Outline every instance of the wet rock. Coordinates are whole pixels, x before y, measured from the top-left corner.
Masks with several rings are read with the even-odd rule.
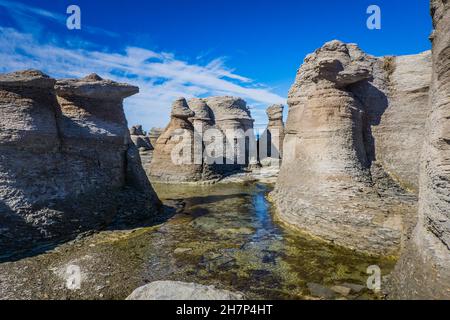
[[[339,294],[344,296],[348,296],[352,290],[352,289],[345,286],[333,286],[332,288],[331,286],[331,290]]]
[[[366,286],[356,284],[348,283],[344,283],[340,286],[345,287],[350,289],[352,293],[359,293],[367,288],[366,287]]]
[[[244,298],[243,294],[239,293],[235,293],[230,291],[217,289],[213,286],[206,286],[198,284],[173,281],[157,281],[136,289],[126,300],[243,300]]]
[[[177,248],[174,250],[174,254],[183,254],[189,252],[193,250],[192,248]]]
[[[336,293],[332,290],[322,285],[315,283],[308,283],[307,286],[311,294],[312,295],[321,298],[328,299],[332,299],[336,298]]]

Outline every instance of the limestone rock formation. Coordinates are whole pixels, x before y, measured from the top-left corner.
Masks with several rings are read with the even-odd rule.
[[[214,181],[239,170],[256,160],[256,141],[253,134],[253,121],[245,101],[239,98],[224,96],[226,97],[214,97],[203,99],[192,99],[188,102],[182,97],[173,104],[170,124],[156,142],[154,154],[150,172],[152,180],[167,182],[197,182]],[[227,159],[227,148],[234,148],[235,159]],[[192,154],[186,158],[178,157],[173,160],[173,155],[184,154],[181,150]],[[238,155],[242,155],[244,159],[243,164],[230,164],[229,162],[237,163]],[[210,155],[209,151],[219,144],[218,152]],[[245,150],[241,151],[240,145],[236,145],[235,138],[242,142]],[[252,158],[249,151],[252,144],[254,148],[254,155]],[[208,136],[212,132],[221,139],[215,139]],[[244,135],[246,132],[251,135],[246,139]]]
[[[198,300],[205,300],[209,301],[218,300],[244,300],[244,295],[240,293],[235,293],[230,291],[217,289],[213,286],[208,286],[192,283],[187,283],[176,281],[156,281],[135,290],[126,300],[192,300],[190,301]]]
[[[430,96],[431,112],[427,120],[425,141],[422,153],[422,161],[420,169],[420,187],[418,223],[413,233],[412,238],[404,253],[394,273],[392,297],[406,299],[450,299],[450,2],[442,0],[432,0],[431,3],[434,31],[431,38],[433,46],[433,72]]]
[[[157,140],[150,169],[152,179],[164,182],[186,182],[202,180],[203,164],[194,162],[194,128],[189,119],[195,116],[194,112],[190,110],[186,100],[183,98],[179,98],[172,105],[171,119],[169,124],[165,130]]]
[[[262,166],[270,166],[272,165],[279,166],[282,155],[284,136],[285,136],[284,131],[283,115],[284,105],[271,105],[267,110],[267,115],[269,120],[268,127],[261,136],[259,140],[259,160]]]
[[[148,136],[153,147],[155,145],[157,140],[164,131],[164,128],[153,128],[148,132]]]
[[[413,150],[422,139],[424,124],[419,122],[429,111],[423,102],[427,96],[429,84],[426,75],[428,70],[425,66],[417,72],[413,71],[415,61],[427,61],[426,53],[418,57],[396,58],[398,69],[393,66],[391,58],[375,58],[364,53],[355,44],[345,44],[339,41],[331,41],[306,58],[289,93],[289,112],[284,143],[283,164],[273,197],[278,207],[280,217],[285,221],[307,232],[338,244],[359,250],[375,253],[394,253],[398,251],[403,230],[403,216],[414,211],[414,200],[393,181],[398,177],[414,184],[418,159]],[[406,85],[404,80],[412,74],[420,78],[416,87]],[[406,133],[406,127],[414,123],[413,139],[401,139]],[[406,156],[391,156],[400,149],[410,157],[406,163],[402,162]],[[416,118],[407,115],[410,109],[420,116]],[[396,133],[388,137],[388,133],[400,128]]]
[[[131,139],[134,144],[138,149],[142,164],[143,167],[148,177],[150,174],[150,169],[151,163],[153,156],[153,152],[154,148],[149,138],[144,131],[141,125],[136,125],[130,128],[130,133]]]
[[[79,80],[72,79],[56,81],[38,71],[24,71],[0,76],[0,251],[4,253],[13,248],[34,246],[34,241],[64,239],[83,231],[102,227],[126,215],[130,215],[129,221],[148,218],[156,213],[159,202],[142,168],[137,150],[131,142],[122,105],[123,99],[138,92],[139,88],[102,79],[95,74]],[[125,197],[133,205],[125,206]]]

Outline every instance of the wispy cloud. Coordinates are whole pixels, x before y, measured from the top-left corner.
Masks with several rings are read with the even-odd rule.
[[[25,21],[29,18],[38,18],[53,21],[53,22],[65,25],[68,16],[46,10],[32,6],[16,1],[0,0],[0,7],[3,7],[19,24],[32,23],[31,21]],[[99,34],[117,38],[118,34],[104,29],[92,26],[83,25],[83,30],[89,33],[94,34]]]
[[[141,92],[137,95],[126,100],[125,109],[130,124],[142,124],[147,128],[155,126],[163,126],[168,122],[171,104],[174,99],[181,96],[188,98],[216,95],[227,95],[240,96],[257,108],[254,113],[257,123],[263,123],[267,121],[261,109],[269,104],[285,102],[285,98],[279,96],[271,92],[268,88],[226,67],[224,58],[216,58],[205,64],[194,64],[177,58],[171,53],[154,51],[144,48],[130,47],[112,52],[93,50],[91,44],[71,46],[65,42],[58,43],[54,38],[51,42],[40,39],[32,34],[14,29],[0,26],[0,72],[6,72],[30,68],[39,69],[54,77],[81,77],[94,72],[104,77],[118,81],[131,83],[140,87]],[[28,8],[24,9],[22,4],[17,4],[8,9],[24,11],[57,20],[61,18],[57,14],[36,8]],[[0,0],[0,7],[9,1]]]

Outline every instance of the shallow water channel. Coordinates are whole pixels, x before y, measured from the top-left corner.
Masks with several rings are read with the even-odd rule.
[[[257,184],[219,184],[211,186],[153,185],[164,203],[176,203],[180,205],[178,213],[160,225],[129,231],[107,231],[76,241],[62,245],[44,254],[12,262],[0,264],[0,298],[50,298],[123,299],[137,287],[156,280],[174,280],[204,284],[244,293],[249,299],[301,299],[320,298],[320,293],[311,293],[307,284],[315,283],[329,288],[345,283],[365,285],[368,277],[366,271],[369,265],[379,265],[384,275],[389,273],[395,264],[394,260],[366,256],[310,238],[288,228],[274,220],[271,205],[266,198],[271,186]],[[83,282],[80,290],[73,291],[65,288],[65,271],[68,265],[79,265],[83,274]],[[367,290],[345,296],[336,293],[335,299],[374,299],[379,297]]]

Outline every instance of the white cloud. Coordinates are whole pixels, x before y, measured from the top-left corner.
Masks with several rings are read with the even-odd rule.
[[[61,14],[56,13],[16,1],[0,0],[0,7],[2,7],[9,12],[12,18],[23,28],[35,31],[38,29],[37,22],[33,20],[37,18],[48,20],[61,24],[66,25],[66,21],[68,16]],[[118,34],[105,30],[104,29],[86,25],[87,26],[83,25],[83,30],[89,33],[94,34],[99,34],[108,36],[117,38]]]
[[[125,109],[129,124],[143,124],[146,129],[155,126],[165,126],[169,119],[170,109],[172,101],[178,97],[183,96],[187,98],[217,95],[227,95],[240,96],[259,108],[264,108],[267,104],[278,103],[284,103],[285,99],[273,93],[261,84],[255,83],[249,78],[236,74],[234,70],[227,68],[223,58],[214,59],[205,65],[193,64],[177,59],[173,54],[134,47],[128,47],[122,52],[104,52],[96,50],[82,49],[93,47],[89,44],[71,48],[68,44],[61,45],[54,39],[50,42],[41,40],[36,35],[0,26],[0,58],[2,62],[0,71],[7,72],[31,68],[41,70],[54,77],[81,77],[94,72],[105,78],[109,78],[117,81],[130,83],[140,87],[141,92],[125,101]],[[36,15],[49,19],[60,20],[60,16],[50,12],[16,3],[10,6],[7,10]],[[254,115],[257,123],[266,123],[265,114],[256,109]],[[10,1],[0,0],[0,6],[5,6]]]

